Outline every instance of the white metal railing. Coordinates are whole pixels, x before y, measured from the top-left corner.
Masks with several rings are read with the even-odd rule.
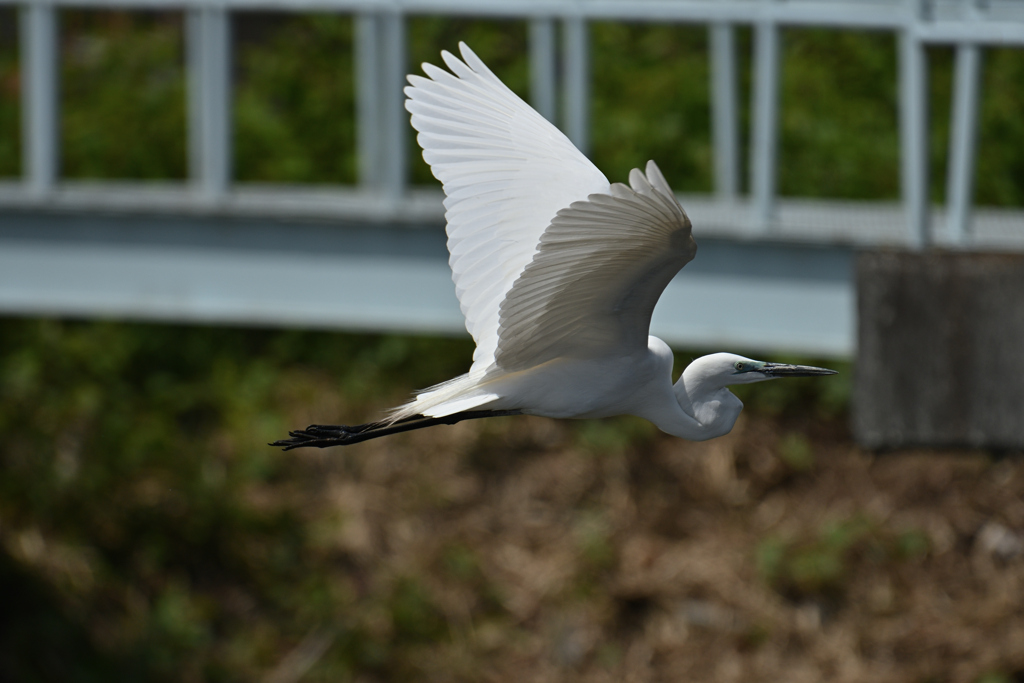
[[[127,201],[122,193],[142,190],[120,185],[116,194],[96,185],[71,191],[59,178],[57,27],[60,7],[148,9],[182,8],[187,14],[189,183],[164,203],[188,210],[245,205],[245,191],[232,183],[230,96],[231,37],[229,15],[234,10],[337,11],[356,15],[357,136],[360,184],[331,205],[341,211],[354,206],[363,215],[385,219],[416,211],[417,201],[407,189],[406,119],[402,91],[406,70],[405,17],[429,13],[527,19],[530,23],[531,99],[544,116],[555,118],[558,83],[562,85],[562,125],[568,136],[585,151],[589,138],[587,21],[597,20],[691,22],[709,25],[716,197],[711,203],[734,218],[742,206],[744,235],[771,237],[795,210],[781,211],[776,192],[781,26],[817,26],[891,31],[899,34],[899,66],[902,205],[893,215],[903,216],[903,243],[920,248],[935,240],[933,211],[928,198],[927,44],[954,44],[956,61],[944,238],[951,244],[972,245],[972,203],[982,48],[997,45],[1024,47],[1024,0],[517,0],[0,0],[21,7],[24,182],[0,187],[0,206],[47,206],[63,199],[86,208],[116,208]],[[739,144],[737,82],[734,27],[752,25],[755,42],[749,200],[739,198]],[[287,212],[299,195],[265,193],[255,204]],[[561,26],[561,73],[557,73],[556,32]],[[851,239],[840,229],[818,239]]]

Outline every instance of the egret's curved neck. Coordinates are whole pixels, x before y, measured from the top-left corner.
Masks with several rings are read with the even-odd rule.
[[[728,433],[732,428],[742,409],[742,402],[708,371],[699,358],[689,365],[675,384],[671,384],[673,356],[667,344],[655,337],[649,337],[649,351],[658,358],[661,369],[665,391],[652,392],[651,399],[638,414],[654,423],[661,430],[674,436],[697,441],[710,439]]]
[[[704,440],[730,433],[743,407],[742,402],[716,377],[708,375],[701,366],[699,358],[686,368],[673,388],[678,402],[684,411],[694,416],[702,428]]]

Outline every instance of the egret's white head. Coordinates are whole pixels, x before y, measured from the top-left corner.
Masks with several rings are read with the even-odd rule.
[[[809,366],[759,361],[729,353],[716,353],[696,359],[687,369],[687,374],[704,384],[722,386],[752,383],[784,377],[795,377],[829,375],[838,374],[833,370]]]

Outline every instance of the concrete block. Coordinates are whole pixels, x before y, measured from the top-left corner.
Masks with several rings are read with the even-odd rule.
[[[879,251],[860,254],[857,263],[858,346],[853,409],[853,435],[863,447],[878,449],[912,446],[1024,449],[1024,255],[935,252],[914,253]]]

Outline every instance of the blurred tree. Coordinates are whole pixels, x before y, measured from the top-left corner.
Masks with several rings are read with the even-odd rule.
[[[982,205],[1005,206],[1024,206],[1024,89],[1018,85],[1024,81],[1024,50],[1017,48],[998,48],[984,51],[979,132],[979,151],[975,177],[976,185],[976,201]]]
[[[899,157],[896,42],[892,34],[822,30],[788,29],[783,32],[779,189],[783,195],[853,199],[891,199],[899,196]]]
[[[0,7],[0,178],[20,175],[21,170],[20,129],[21,123],[19,94],[20,90],[17,32],[17,7]]]
[[[363,598],[392,610],[399,631],[375,639],[353,615],[353,589],[345,558],[321,548],[302,516],[300,500],[284,492],[317,490],[316,473],[283,458],[265,444],[285,431],[283,403],[315,404],[345,388],[364,401],[363,411],[399,400],[428,373],[449,374],[466,365],[471,350],[465,341],[120,324],[0,320],[0,485],[0,547],[13,548],[13,562],[0,552],[0,570],[33,606],[37,615],[14,628],[15,639],[0,639],[0,676],[9,673],[17,680],[111,680],[99,672],[137,669],[145,680],[251,680],[283,656],[282,648],[319,622],[331,633],[330,670],[385,666],[380,653],[403,645],[412,621],[432,608],[414,584],[401,580]],[[52,645],[60,645],[69,661],[46,664]],[[11,603],[4,612],[8,623],[24,605]],[[325,370],[339,379],[324,383]]]
[[[61,170],[63,177],[98,179],[180,179],[186,177],[185,86],[181,13],[80,10],[61,11]]]
[[[353,66],[353,21],[349,15],[323,14],[298,15],[288,14],[240,13],[235,16],[237,79],[234,103],[234,177],[239,181],[258,181],[284,183],[325,183],[350,184],[356,182],[355,117],[355,90]]]
[[[611,181],[623,182],[632,168],[641,167],[651,158],[655,159],[672,187],[678,192],[711,192],[713,175],[710,121],[710,104],[707,30],[703,27],[688,25],[630,24],[601,22],[592,25],[592,141],[593,159]]]

